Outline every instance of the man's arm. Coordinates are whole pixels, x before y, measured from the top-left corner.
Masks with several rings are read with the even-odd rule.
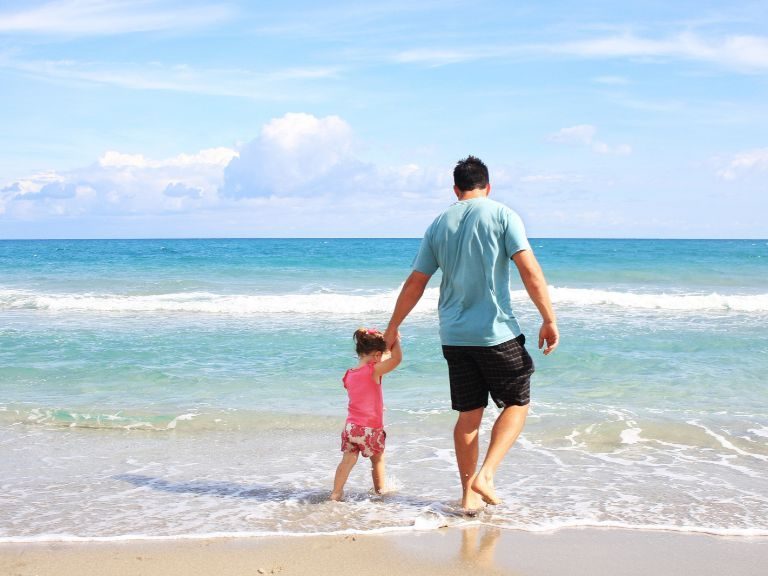
[[[420,300],[429,281],[431,276],[418,271],[414,270],[405,281],[397,300],[395,307],[384,336],[388,349],[391,349],[398,337],[399,326]]]
[[[515,253],[512,258],[517,267],[522,281],[530,298],[540,312],[543,322],[539,334],[538,346],[540,350],[546,341],[547,346],[544,350],[545,355],[550,354],[557,346],[559,342],[559,332],[557,327],[555,314],[552,307],[545,277],[539,264],[531,249],[527,249]]]

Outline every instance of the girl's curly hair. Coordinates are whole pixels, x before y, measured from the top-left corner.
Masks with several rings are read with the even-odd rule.
[[[374,329],[358,328],[353,335],[357,355],[361,356],[376,352],[386,352],[386,344],[383,333]]]

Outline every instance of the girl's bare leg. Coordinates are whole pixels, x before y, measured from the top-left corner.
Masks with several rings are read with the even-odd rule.
[[[333,491],[330,496],[330,500],[338,501],[342,499],[344,486],[352,469],[356,463],[358,458],[358,453],[344,452],[342,460],[338,466],[335,475]]]
[[[385,466],[384,453],[372,455],[370,459],[372,464],[372,476],[374,491],[379,495],[384,488],[386,479],[385,472]]]

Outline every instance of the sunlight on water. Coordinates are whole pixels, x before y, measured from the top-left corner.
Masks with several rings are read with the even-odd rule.
[[[0,462],[0,540],[145,537],[429,529],[471,522],[535,531],[579,525],[669,529],[736,535],[768,534],[768,393],[768,299],[766,246],[745,242],[540,240],[535,246],[552,286],[564,342],[554,356],[536,354],[531,413],[526,429],[499,472],[497,486],[505,503],[469,520],[458,512],[458,482],[451,433],[455,415],[450,409],[446,369],[436,331],[437,281],[403,328],[404,363],[385,379],[388,477],[393,490],[379,497],[371,494],[370,466],[361,461],[351,473],[346,503],[327,502],[347,403],[340,376],[355,362],[351,334],[360,325],[384,327],[418,240],[252,241],[200,241],[0,242],[0,443],[6,456]],[[537,313],[520,289],[512,296],[531,349],[536,349]],[[480,432],[485,446],[497,410],[489,407]]]

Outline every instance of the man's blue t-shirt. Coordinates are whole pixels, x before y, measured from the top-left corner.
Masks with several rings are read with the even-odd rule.
[[[522,221],[514,211],[501,203],[482,197],[457,202],[437,217],[427,230],[412,266],[414,270],[432,276],[439,267],[442,271],[439,304],[440,334],[442,345],[477,346],[493,346],[517,337],[521,332],[511,307],[510,290],[510,259],[517,252],[530,248]]]

